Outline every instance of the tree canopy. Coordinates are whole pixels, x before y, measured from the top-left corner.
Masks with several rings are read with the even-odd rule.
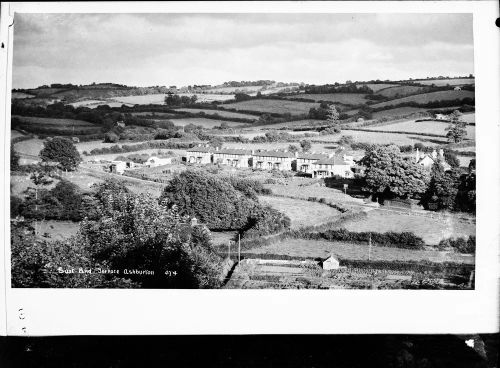
[[[40,152],[40,156],[44,162],[53,161],[58,163],[60,167],[64,170],[75,170],[76,168],[82,160],[78,151],[72,141],[69,139],[61,137],[55,137],[52,139],[44,142],[44,148]]]
[[[373,193],[382,194],[386,196],[393,196],[402,198],[406,198],[420,195],[425,192],[429,179],[429,173],[422,166],[415,163],[410,159],[402,156],[399,148],[393,144],[389,146],[378,146],[370,150],[362,160],[362,164],[366,166],[366,175],[365,180],[367,189]]]

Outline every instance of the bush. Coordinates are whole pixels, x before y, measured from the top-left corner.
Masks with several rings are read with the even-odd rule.
[[[475,254],[476,242],[476,237],[471,235],[468,239],[461,237],[454,239],[455,238],[450,238],[442,240],[439,244],[439,248],[445,248],[449,247],[454,248],[457,252],[471,254]]]
[[[392,232],[381,233],[373,232],[352,232],[343,228],[336,230],[329,230],[322,232],[313,232],[301,234],[295,234],[298,238],[313,239],[317,240],[322,239],[333,241],[342,241],[365,244],[368,244],[370,237],[373,245],[388,247],[393,247],[407,249],[423,249],[425,244],[423,239],[410,232],[400,232],[402,233]]]

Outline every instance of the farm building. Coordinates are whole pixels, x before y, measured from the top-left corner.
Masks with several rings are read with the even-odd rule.
[[[439,120],[448,121],[448,119],[447,115],[443,114],[436,114],[435,117],[436,120]]]
[[[325,270],[335,270],[340,268],[340,263],[338,259],[332,255],[326,259],[322,261],[322,268]]]
[[[453,89],[456,91],[461,91],[462,90],[461,87],[458,86]]]
[[[252,167],[255,168],[269,170],[288,171],[292,171],[292,161],[296,158],[295,154],[287,151],[282,151],[277,150],[273,151],[266,151],[254,152],[252,156]]]
[[[171,164],[172,162],[172,157],[162,157],[152,156],[145,161],[145,165],[151,167],[155,167],[163,165]]]
[[[425,169],[430,170],[432,166],[435,162],[440,162],[443,167],[445,171],[451,170],[451,166],[445,161],[444,157],[444,153],[443,149],[439,149],[439,155],[434,149],[430,155],[428,154],[420,153],[418,149],[416,151],[415,162],[419,164],[425,168]]]
[[[123,174],[125,170],[126,166],[126,162],[120,161],[112,161],[109,167],[109,172],[112,173],[119,174]]]
[[[316,153],[299,153],[296,160],[296,171],[308,174],[313,174],[313,164],[320,160],[329,158],[333,156],[325,153]]]
[[[324,159],[319,160],[312,164],[312,174],[313,178],[336,177],[347,178],[351,178],[355,175],[351,169],[354,164],[354,162],[344,155],[343,157],[337,156],[331,157]]]
[[[209,164],[212,163],[212,154],[215,150],[211,147],[196,146],[198,147],[194,147],[187,150],[186,158],[186,162],[191,163],[205,164]]]
[[[243,149],[217,149],[213,154],[213,162],[235,167],[240,168],[246,168],[250,166],[249,162],[252,156],[252,151]]]

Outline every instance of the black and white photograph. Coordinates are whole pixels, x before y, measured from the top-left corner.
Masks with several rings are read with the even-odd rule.
[[[10,278],[12,288],[242,289],[345,289],[475,290],[476,265],[476,126],[473,15],[469,13],[211,13],[16,13],[14,19],[10,131]]]

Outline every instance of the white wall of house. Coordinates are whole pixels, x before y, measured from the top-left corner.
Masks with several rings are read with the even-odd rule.
[[[188,163],[206,164],[210,164],[212,159],[212,153],[208,152],[194,152],[190,151],[192,152],[187,152],[186,158]]]
[[[232,154],[214,152],[213,157],[214,163],[218,163],[239,168],[245,168],[249,167],[249,163],[250,155]]]
[[[292,170],[292,157],[282,157],[264,156],[252,155],[252,167],[254,168],[267,170],[290,171]]]
[[[353,178],[354,174],[351,169],[351,165],[344,165],[322,164],[313,164],[313,177],[316,178],[332,177],[337,176],[344,178]]]

